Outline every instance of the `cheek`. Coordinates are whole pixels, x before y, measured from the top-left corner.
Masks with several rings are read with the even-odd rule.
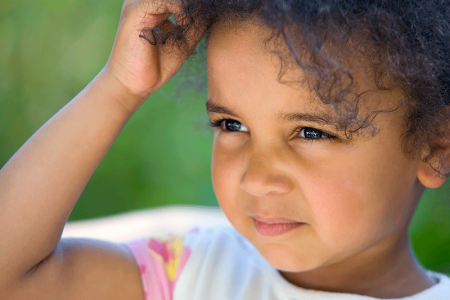
[[[336,261],[357,253],[379,242],[407,224],[414,208],[410,193],[415,180],[414,166],[396,148],[378,147],[373,144],[350,147],[334,148],[332,153],[327,148],[308,151],[299,149],[289,159],[285,166],[286,176],[292,179],[295,187],[289,194],[282,197],[286,206],[291,211],[295,211],[308,225],[308,230],[301,233],[299,237],[288,242],[282,256],[293,255],[292,262],[308,257],[311,261],[299,262],[299,266],[309,266],[311,262]],[[215,140],[213,146],[212,169],[212,181],[219,204],[230,221],[238,231],[252,241],[267,258],[279,257],[279,253],[263,244],[259,244],[258,240],[252,233],[252,225],[245,213],[249,200],[248,194],[239,186],[240,179],[245,172],[245,152],[242,147],[245,143],[241,140]],[[312,247],[304,248],[305,242]],[[274,264],[280,261],[274,258]]]
[[[212,159],[212,181],[215,194],[218,202],[221,207],[230,220],[231,221],[232,217],[231,212],[236,212],[239,204],[237,192],[239,191],[236,186],[239,182],[239,174],[241,174],[241,169],[244,163],[240,160],[238,151],[224,147],[215,139],[213,144]]]
[[[245,171],[245,151],[241,148],[245,146],[245,138],[224,136],[220,139],[216,136],[213,143],[212,160],[212,181],[215,194],[218,202],[221,208],[230,222],[235,228],[239,232],[248,239],[253,242],[252,238],[253,226],[252,220],[246,213],[248,205],[248,195],[240,186],[240,181]]]
[[[310,211],[308,220],[318,235],[320,240],[334,248],[350,244],[349,238],[357,240],[359,235],[364,232],[367,220],[364,214],[367,208],[364,202],[364,183],[357,177],[349,177],[347,172],[337,166],[334,171],[329,165],[327,168],[311,170],[301,175],[302,179],[300,185],[303,200]]]
[[[409,193],[414,180],[414,176],[406,177],[405,173],[414,174],[410,163],[399,155],[396,159],[388,159],[393,158],[392,154],[380,152],[376,154],[353,148],[351,153],[344,153],[332,160],[317,164],[302,174],[298,173],[300,189],[310,211],[311,221],[320,239],[332,249],[344,251],[350,245],[363,248],[391,234],[408,223],[412,205]]]

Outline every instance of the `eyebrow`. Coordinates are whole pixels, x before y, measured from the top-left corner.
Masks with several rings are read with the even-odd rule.
[[[323,125],[330,125],[334,126],[337,130],[344,131],[342,124],[335,118],[325,113],[319,112],[312,113],[277,113],[277,119],[281,122],[304,121],[317,123]],[[236,113],[235,113],[229,109],[222,106],[216,103],[212,102],[209,98],[206,103],[207,112],[210,113],[226,114],[231,116],[238,117]]]
[[[226,114],[236,117],[239,117],[235,113],[228,109],[213,102],[212,101],[211,99],[208,99],[206,103],[207,112],[209,113],[213,113]]]

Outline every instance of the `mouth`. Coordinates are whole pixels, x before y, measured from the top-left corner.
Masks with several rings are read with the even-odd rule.
[[[306,223],[298,222],[293,220],[282,218],[265,218],[258,216],[253,216],[253,220],[255,228],[260,235],[264,236],[271,237],[280,235],[292,230]]]

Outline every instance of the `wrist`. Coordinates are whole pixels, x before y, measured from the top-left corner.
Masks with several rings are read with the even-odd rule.
[[[110,70],[105,67],[96,77],[94,80],[95,84],[100,85],[104,93],[106,93],[110,99],[117,102],[121,106],[130,114],[134,113],[151,94],[140,95],[142,94],[134,94],[127,89],[122,83]]]

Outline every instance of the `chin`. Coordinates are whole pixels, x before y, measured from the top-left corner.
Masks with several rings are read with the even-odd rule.
[[[264,247],[259,247],[255,245],[261,254],[272,266],[280,271],[287,272],[294,272],[296,273],[309,271],[317,268],[321,266],[320,258],[315,255],[314,256],[310,253],[293,253],[289,248],[284,245],[274,244],[269,245],[265,245]]]
[[[314,264],[310,262],[299,262],[298,259],[292,260],[283,259],[282,262],[280,259],[276,260],[272,260],[266,259],[272,266],[278,270],[283,272],[296,273],[300,273],[313,270],[318,268],[318,265]]]

